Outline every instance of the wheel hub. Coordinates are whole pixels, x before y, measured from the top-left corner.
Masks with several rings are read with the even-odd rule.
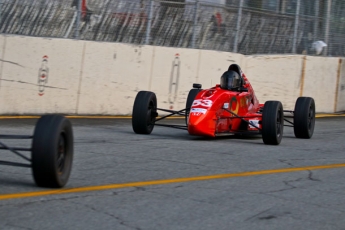
[[[66,148],[66,146],[65,137],[63,133],[61,133],[60,136],[58,144],[57,164],[58,173],[61,174],[63,173],[65,166]]]

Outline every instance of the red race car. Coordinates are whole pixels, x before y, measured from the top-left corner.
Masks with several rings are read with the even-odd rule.
[[[132,126],[135,133],[140,134],[150,134],[155,125],[164,126],[188,130],[189,134],[193,135],[214,137],[226,135],[238,135],[261,134],[264,144],[276,145],[280,144],[283,134],[283,126],[290,126],[294,128],[294,133],[297,138],[303,138],[308,139],[312,137],[314,131],[315,121],[315,103],[313,98],[309,97],[299,97],[296,102],[294,111],[288,110],[284,110],[281,101],[266,101],[265,104],[260,104],[249,81],[238,65],[232,63],[227,70],[221,77],[220,83],[209,89],[202,90],[200,84],[194,84],[188,95],[186,103],[186,108],[178,111],[166,109],[157,108],[157,101],[155,93],[148,91],[140,91],[136,96],[133,107],[132,120]],[[174,115],[185,116],[186,125],[179,125],[161,124],[157,122]],[[158,111],[162,111],[169,114],[158,118]],[[284,121],[288,123],[288,125],[284,125]]]

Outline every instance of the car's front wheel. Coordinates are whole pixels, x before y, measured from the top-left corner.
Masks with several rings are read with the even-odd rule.
[[[43,115],[37,122],[33,136],[31,157],[32,163],[32,170],[35,182],[39,187],[59,188],[63,187],[68,181],[72,167],[73,157],[73,135],[72,126],[69,120],[62,116],[58,115]]]
[[[315,103],[313,98],[309,97],[299,97],[296,102],[295,106],[294,115],[294,131],[295,137],[308,139],[312,137],[314,131],[315,121]]]
[[[202,89],[196,88],[198,89],[193,88],[195,89],[191,89],[188,94],[186,102],[186,113],[185,120],[187,126],[188,124],[189,116],[191,107],[195,98],[197,95],[201,90]]]
[[[137,95],[133,106],[132,117],[132,127],[134,132],[138,134],[149,134],[151,133],[153,129],[155,124],[155,120],[157,116],[157,101],[155,93],[148,91],[140,91]]]
[[[262,135],[263,141],[265,144],[272,145],[279,145],[282,139],[283,135],[284,120],[283,107],[280,101],[267,101],[264,105],[262,116]]]

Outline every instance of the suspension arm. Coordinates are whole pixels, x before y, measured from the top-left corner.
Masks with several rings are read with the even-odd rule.
[[[263,129],[261,129],[257,126],[244,119],[243,117],[239,116],[233,112],[225,108],[223,108],[223,109],[231,114],[237,118],[238,118],[245,122],[261,131]]]
[[[10,147],[6,145],[1,142],[0,143],[0,147],[2,147],[2,149],[6,149],[14,153],[18,156],[30,162],[31,162],[31,159],[18,152],[15,148]]]
[[[158,109],[156,110],[172,113],[167,115],[156,119],[155,122],[160,121],[158,120],[162,120],[168,117],[175,115],[179,115],[184,116],[186,115],[185,111],[187,110],[185,109],[184,109],[177,111],[164,109],[156,108]]]
[[[19,167],[27,167],[31,168],[32,166],[30,164],[26,164],[14,162],[4,161],[0,161],[0,165],[16,166]]]

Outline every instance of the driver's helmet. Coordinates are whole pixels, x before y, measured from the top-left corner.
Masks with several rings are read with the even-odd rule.
[[[235,71],[229,70],[225,72],[224,72],[222,76],[221,77],[220,82],[220,86],[222,89],[233,90],[238,90],[238,89],[241,85],[241,78],[239,74]]]

